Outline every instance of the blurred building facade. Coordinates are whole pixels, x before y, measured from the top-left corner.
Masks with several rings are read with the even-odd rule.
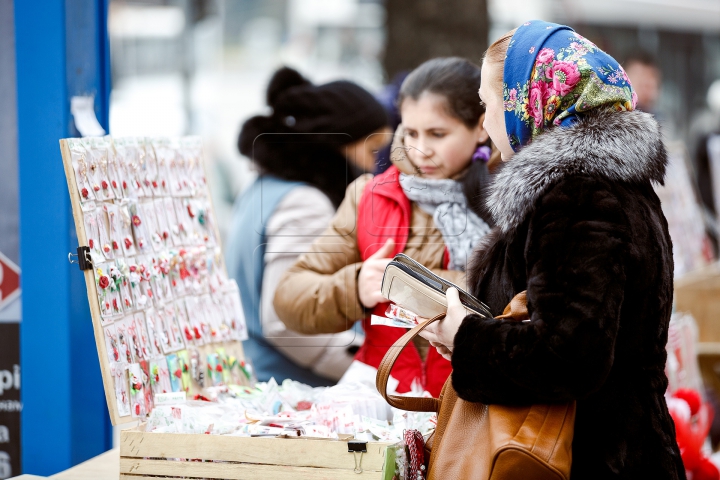
[[[236,148],[236,141],[242,122],[250,116],[266,109],[264,95],[267,82],[275,69],[283,64],[297,68],[313,81],[324,82],[339,78],[348,78],[373,91],[379,91],[384,79],[380,60],[385,39],[385,11],[381,1],[331,0],[175,0],[137,1],[111,0],[109,22],[113,79],[110,116],[110,133],[115,136],[132,135],[180,135],[190,133],[202,135],[211,168],[210,178],[217,215],[227,219],[234,198],[255,176],[248,162],[242,160]]]
[[[283,63],[295,67],[317,82],[346,77],[376,92],[399,71],[410,69],[429,55],[465,55],[478,62],[487,44],[528,19],[537,18],[569,24],[621,61],[640,50],[656,58],[661,74],[661,91],[656,111],[669,137],[689,141],[691,120],[705,107],[705,91],[720,74],[720,2],[713,0],[612,0],[597,2],[590,0],[464,0],[459,2],[384,0],[111,0],[109,20],[113,82],[110,116],[111,135],[178,135],[190,133],[203,135],[213,168],[211,175],[216,207],[221,218],[228,213],[233,197],[254,178],[248,162],[242,160],[236,149],[236,137],[243,120],[264,109],[264,87],[273,70]],[[405,39],[427,16],[427,30],[449,28],[459,32],[454,37],[431,31],[416,41],[414,50]]]

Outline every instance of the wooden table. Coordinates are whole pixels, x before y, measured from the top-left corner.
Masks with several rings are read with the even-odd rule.
[[[119,476],[119,449],[113,449],[74,467],[67,470],[48,477],[43,477],[32,475],[22,475],[8,480],[37,480],[51,478],[49,479],[68,480],[118,480]]]

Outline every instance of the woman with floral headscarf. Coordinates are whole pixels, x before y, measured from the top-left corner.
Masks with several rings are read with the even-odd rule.
[[[487,201],[497,226],[476,252],[468,280],[475,294],[499,314],[515,295],[527,289],[528,322],[500,321],[467,314],[451,289],[447,317],[426,330],[426,337],[453,365],[452,383],[459,396],[467,401],[513,405],[577,401],[572,470],[572,479],[677,479],[686,477],[664,395],[668,383],[664,372],[668,326],[672,308],[673,278],[672,248],[667,225],[652,184],[663,182],[667,160],[658,125],[652,116],[634,110],[636,97],[622,67],[611,57],[566,26],[533,20],[506,35],[487,50],[482,69],[481,99],[486,105],[485,128],[506,162],[493,184]]]

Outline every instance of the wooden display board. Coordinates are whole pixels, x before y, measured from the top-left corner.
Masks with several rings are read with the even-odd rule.
[[[698,331],[697,359],[704,386],[713,389],[716,395],[720,396],[720,263],[715,263],[710,265],[675,280],[674,291],[675,307],[677,311],[690,313],[696,322]]]
[[[150,367],[161,365],[169,359],[181,370],[176,379],[168,366],[171,388],[178,382],[191,395],[200,391],[201,386],[194,376],[188,380],[190,351],[194,353],[196,376],[206,385],[218,376],[230,374],[206,371],[206,360],[221,350],[224,357],[218,357],[219,370],[228,369],[227,360],[236,359],[235,370],[244,362],[241,340],[245,331],[237,286],[227,279],[217,227],[206,182],[202,148],[199,139],[192,137],[172,141],[165,139],[114,139],[106,138],[64,139],[60,143],[79,246],[88,248],[94,261],[84,271],[90,308],[106,398],[112,424],[116,425],[143,418],[136,412],[149,413],[147,402],[144,411],[131,403],[129,413],[117,395],[118,382],[128,382],[127,366],[144,364],[148,377],[144,388],[156,389]],[[193,257],[198,265],[212,265],[212,269],[198,269],[194,279],[184,261]],[[213,314],[191,323],[191,314],[203,314],[207,306],[214,307]],[[156,217],[150,226],[150,212],[157,212],[168,204],[167,218]],[[133,391],[131,383],[123,386],[129,399]],[[163,325],[150,336],[151,318],[154,326]],[[234,372],[235,383],[242,383],[244,377]],[[147,279],[136,273],[141,267],[147,272]],[[117,334],[113,340],[106,339],[111,333]],[[87,230],[92,225],[98,228],[91,233]],[[115,271],[121,285],[111,275]],[[107,300],[103,305],[99,292]],[[142,327],[147,329],[143,338]]]
[[[676,279],[674,283],[674,298],[676,311],[691,313],[698,325],[699,347],[699,353],[720,353],[720,263],[715,263]]]
[[[127,316],[145,315],[161,306],[155,297],[141,309],[137,303],[121,315],[107,315],[113,308],[106,302],[102,307],[98,293],[103,291],[97,267],[108,263],[103,253],[106,242],[91,241],[92,236],[87,230],[86,217],[92,218],[93,204],[90,198],[97,189],[94,209],[108,207],[115,214],[115,205],[148,204],[158,198],[173,198],[181,202],[196,197],[206,202],[204,211],[195,211],[196,216],[202,214],[208,235],[188,244],[176,245],[172,257],[177,260],[180,251],[195,247],[208,251],[207,262],[214,264],[216,276],[197,292],[173,297],[172,301],[202,298],[219,293],[225,301],[225,328],[208,320],[210,331],[220,330],[220,338],[199,342],[193,329],[182,337],[184,351],[196,351],[202,361],[199,372],[206,372],[205,382],[215,382],[216,371],[205,370],[205,360],[226,358],[231,363],[230,379],[242,383],[247,379],[241,340],[247,334],[243,319],[239,317],[239,295],[233,282],[228,280],[221,254],[220,242],[204,174],[202,151],[196,138],[180,139],[172,142],[161,139],[63,139],[60,144],[76,228],[79,246],[91,249],[95,262],[84,272],[95,337],[108,407],[113,425],[142,420],[142,416],[122,413],[116,394],[116,362],[111,361],[117,354],[106,341],[108,325],[125,325]],[[123,430],[120,436],[120,479],[125,480],[141,480],[154,478],[211,479],[322,479],[335,480],[365,478],[378,480],[393,477],[382,470],[386,462],[395,465],[390,443],[372,442],[364,444],[365,452],[350,452],[348,439],[335,440],[300,438],[269,438],[214,435],[145,432],[145,423],[136,427]],[[78,154],[84,145],[90,148],[109,148],[108,156],[124,154],[116,150],[118,146],[135,148],[144,155],[163,156],[155,150],[164,149],[165,159],[183,157],[182,147],[189,145],[196,150],[185,161],[193,161],[200,170],[193,195],[124,196],[124,192],[117,198],[107,199],[104,190],[125,188],[121,179],[97,178],[97,182],[78,180],[78,171],[89,167],[89,159],[78,166]],[[142,158],[101,157],[95,169],[112,169],[111,162],[129,161],[136,174],[124,182],[147,181],[149,190],[167,186],[160,183],[153,185],[152,170],[142,166]],[[118,258],[133,257],[119,254],[124,250],[124,238],[119,238],[120,244],[114,245],[110,238],[106,247],[118,252]],[[201,386],[192,374],[187,393],[200,392]],[[133,229],[132,241],[137,248],[141,242],[150,242]],[[78,261],[83,267],[84,252],[79,251]],[[228,364],[223,362],[223,375],[228,374]],[[196,206],[183,204],[183,208],[193,210]],[[163,351],[163,358],[175,354]],[[230,306],[228,298],[238,301]],[[178,223],[182,219],[176,210]],[[202,328],[208,325],[190,324]],[[121,381],[129,381],[124,374]],[[175,234],[168,231],[167,238]]]

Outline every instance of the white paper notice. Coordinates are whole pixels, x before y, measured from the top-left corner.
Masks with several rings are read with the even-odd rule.
[[[94,97],[90,96],[75,96],[71,98],[71,112],[74,118],[74,122],[77,129],[83,137],[92,136],[103,136],[105,131],[97,120],[94,109]]]

